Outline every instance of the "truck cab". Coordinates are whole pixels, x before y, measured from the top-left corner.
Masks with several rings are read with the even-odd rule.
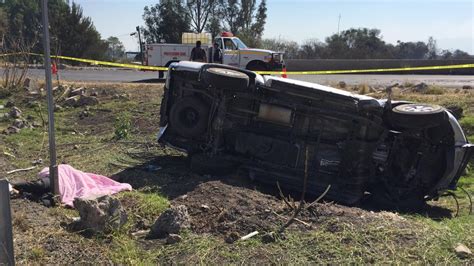
[[[274,70],[281,71],[284,66],[283,53],[273,51],[269,50],[250,48],[243,42],[239,38],[234,36],[230,33],[224,31],[221,36],[214,39],[214,43],[217,43],[222,53],[222,62],[212,62],[215,63],[219,63],[245,69],[256,71],[269,71]],[[214,57],[210,56],[211,60]],[[213,54],[216,51],[212,51]]]

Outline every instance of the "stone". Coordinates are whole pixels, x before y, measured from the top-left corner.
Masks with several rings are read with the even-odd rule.
[[[80,112],[79,117],[80,119],[84,119],[84,118],[89,116],[89,112],[85,110],[84,110]]]
[[[33,121],[32,123],[32,127],[35,128],[41,127],[42,126],[39,122]]]
[[[4,105],[0,105],[0,109],[4,109],[5,108]]]
[[[14,106],[14,108],[13,106],[9,113],[10,117],[17,119],[17,118],[21,118],[22,114],[22,111],[18,108]]]
[[[180,235],[176,234],[169,234],[167,238],[166,239],[166,244],[175,244],[181,242],[182,238]]]
[[[423,83],[420,83],[412,87],[412,90],[413,92],[424,93],[429,89],[429,86],[426,84],[422,82]]]
[[[276,241],[276,236],[274,232],[271,232],[264,234],[261,239],[263,243],[272,243]]]
[[[225,238],[225,242],[229,244],[233,244],[235,242],[240,239],[240,237],[239,233],[235,232],[231,232],[227,234]]]
[[[64,110],[63,109],[63,107],[61,105],[55,104],[54,111],[57,112]]]
[[[15,119],[12,125],[12,126],[20,129],[25,128],[26,125],[24,121],[20,119]]]
[[[74,208],[78,210],[81,219],[78,222],[78,226],[83,230],[87,230],[93,233],[109,233],[122,227],[127,222],[127,215],[122,206],[119,200],[107,195],[95,198],[75,198],[73,202]]]
[[[207,211],[211,208],[207,205],[203,204],[201,206],[201,210],[206,211]]]
[[[461,88],[464,90],[472,90],[472,86],[469,85],[465,85]]]
[[[69,95],[70,97],[75,96],[77,96],[84,95],[86,90],[85,89],[84,87],[80,87],[80,88],[75,89],[70,92]]]
[[[165,237],[170,234],[178,234],[184,229],[189,229],[191,219],[188,213],[187,207],[183,205],[177,205],[179,206],[172,207],[166,210],[162,213],[151,227],[150,238],[161,238]]]
[[[339,88],[343,88],[342,89],[346,88],[347,84],[343,81],[340,81],[338,84]]]
[[[77,106],[95,105],[99,104],[99,102],[97,98],[92,96],[89,96],[81,95],[77,102]]]
[[[96,97],[99,96],[98,92],[96,91],[92,91],[90,94],[90,96]]]
[[[458,243],[456,247],[455,248],[455,252],[458,257],[462,259],[464,259],[468,258],[472,256],[472,253],[470,249],[464,245],[459,243]]]
[[[8,127],[5,131],[4,129],[4,133],[9,135],[10,134],[15,134],[20,132],[20,129],[16,127],[12,126]]]
[[[64,104],[66,106],[72,107],[76,107],[78,104],[78,103],[80,96],[74,96],[72,97],[66,98]]]

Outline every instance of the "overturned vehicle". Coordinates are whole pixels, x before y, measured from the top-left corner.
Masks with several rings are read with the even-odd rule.
[[[447,189],[454,189],[468,162],[474,148],[467,140],[456,119],[446,110],[440,106],[387,100],[379,100],[366,96],[315,84],[270,76],[262,76],[252,72],[221,65],[189,62],[171,64],[161,106],[158,141],[189,153],[191,169],[200,173],[219,174],[229,173],[238,169],[246,171],[251,177],[274,185],[277,181],[284,189],[301,191],[307,165],[307,193],[319,194],[332,185],[325,198],[346,204],[354,204],[360,201],[364,195],[370,195],[378,201],[393,205],[414,204],[437,198]]]

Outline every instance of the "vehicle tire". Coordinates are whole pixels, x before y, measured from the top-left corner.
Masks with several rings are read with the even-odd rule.
[[[201,100],[197,98],[193,97],[186,97],[182,99],[177,101],[172,107],[170,111],[170,125],[173,131],[180,135],[184,137],[191,138],[199,136],[205,132],[207,128],[208,124],[209,112],[209,107]]]
[[[263,62],[257,61],[253,61],[247,65],[247,69],[253,71],[266,71],[268,70],[266,66]]]
[[[204,75],[204,79],[211,85],[217,88],[230,89],[234,89],[238,90],[247,88],[249,84],[249,77],[245,73],[231,69],[211,67],[205,70]]]
[[[238,167],[238,164],[222,158],[218,156],[210,157],[202,153],[197,153],[199,154],[190,155],[191,157],[189,162],[191,170],[196,173],[200,174],[221,175],[227,175],[232,173],[236,171]]]
[[[434,127],[440,125],[447,117],[445,111],[443,107],[437,105],[425,104],[402,104],[397,106],[392,109],[390,120],[391,124],[396,128],[405,128],[409,129],[426,128]]]
[[[160,70],[158,72],[158,77],[159,79],[163,79],[164,77],[164,71]]]

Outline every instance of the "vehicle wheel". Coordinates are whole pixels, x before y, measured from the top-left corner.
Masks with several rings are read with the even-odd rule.
[[[247,67],[248,70],[255,71],[266,71],[268,70],[266,66],[263,62],[257,62],[253,61],[255,62],[250,63]]]
[[[170,111],[170,125],[173,130],[178,134],[184,137],[190,138],[199,136],[206,131],[208,123],[209,109],[207,105],[197,98],[191,97],[187,97],[177,101],[172,107]]]
[[[391,116],[390,120],[392,125],[397,128],[406,128],[410,129],[419,128],[427,128],[434,127],[439,125],[446,119],[446,115],[445,111],[443,107],[437,105],[425,104],[402,104],[397,106],[392,109]]]
[[[222,158],[218,156],[210,157],[205,154],[200,153],[191,155],[190,161],[190,169],[194,172],[201,174],[224,175],[230,174],[236,171],[238,164]]]
[[[158,70],[158,77],[159,79],[163,79],[164,77],[164,71],[160,70],[159,72]]]
[[[249,77],[244,73],[239,71],[223,68],[209,68],[205,70],[204,75],[205,80],[211,85],[217,88],[232,89],[246,89],[249,84]]]

